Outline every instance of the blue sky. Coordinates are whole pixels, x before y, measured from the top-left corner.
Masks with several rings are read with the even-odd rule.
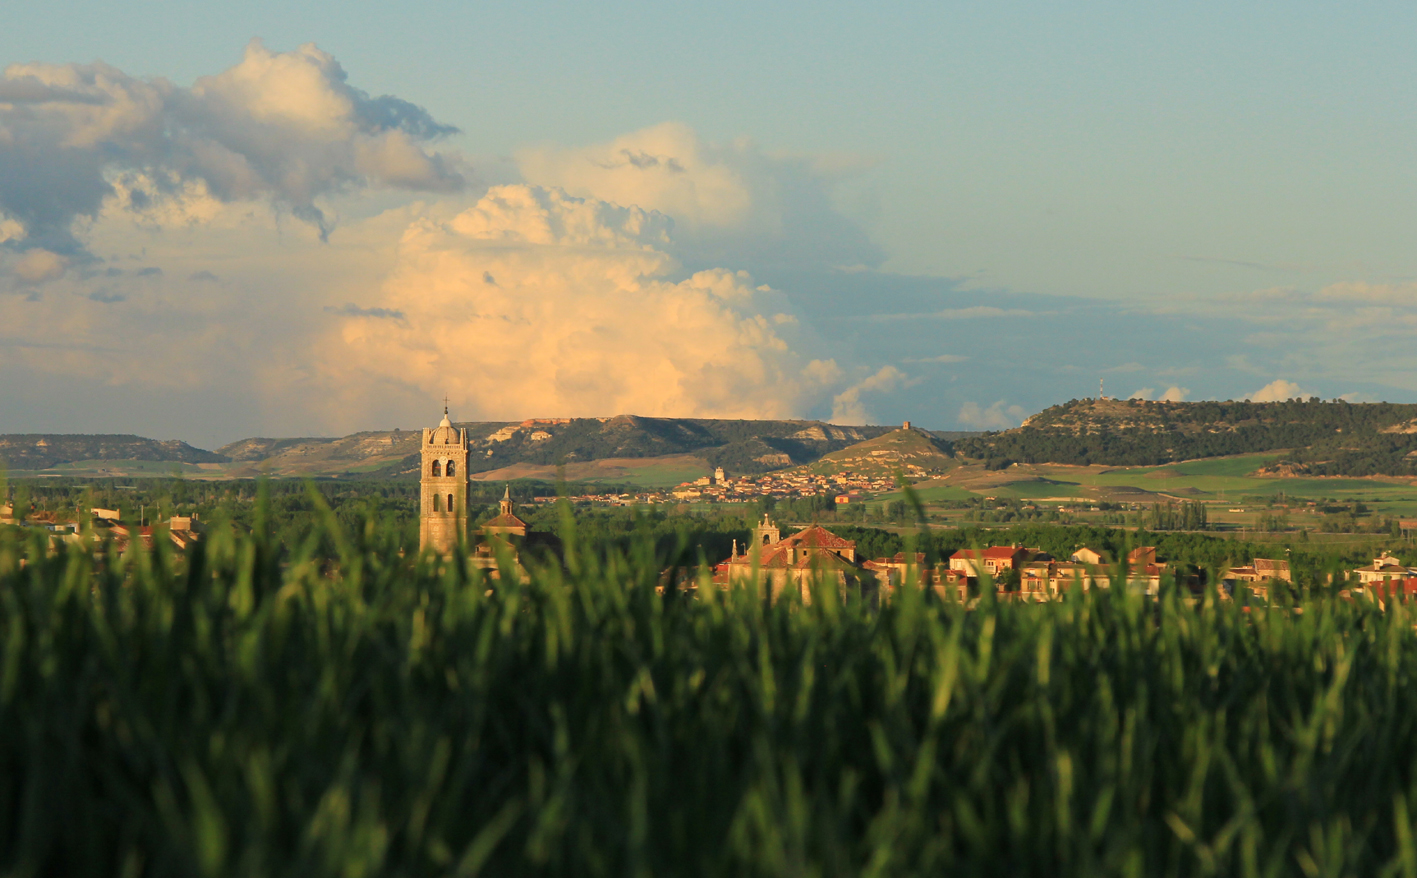
[[[0,63],[45,66],[6,74],[15,90],[101,59],[136,84],[166,80],[178,93],[150,90],[167,130],[193,130],[269,170],[258,184],[222,176],[209,151],[161,139],[87,144],[75,167],[103,174],[103,186],[73,193],[63,232],[38,230],[37,193],[12,181],[37,178],[47,152],[12,145],[72,143],[77,115],[33,121],[52,105],[0,100],[0,128],[25,135],[0,142],[0,221],[19,223],[2,245],[0,431],[129,430],[212,443],[255,433],[320,433],[403,424],[449,389],[471,418],[611,413],[631,403],[652,413],[859,416],[939,427],[1002,426],[1051,403],[1090,393],[1105,374],[1109,392],[1218,398],[1285,392],[1407,401],[1417,397],[1409,349],[1417,323],[1417,176],[1413,170],[1416,7],[1396,4],[623,4],[108,4],[60,2],[7,10]],[[278,59],[314,42],[364,94],[394,96],[462,133],[428,140],[401,122],[429,162],[410,174],[351,140],[338,175],[291,180],[285,148],[324,162],[331,142],[241,139],[226,122],[237,91],[245,113],[265,98],[242,89],[206,101],[193,83],[240,67],[253,37]],[[499,185],[559,188],[590,204],[656,211],[672,220],[662,241],[598,213],[619,241],[595,271],[619,278],[627,248],[652,248],[674,264],[654,264],[655,298],[630,301],[622,287],[580,288],[570,237],[509,263],[484,245],[572,208],[535,198],[467,236],[400,244],[417,223],[449,223]],[[559,328],[547,314],[611,321],[623,308],[669,332],[736,341],[625,358],[625,340]],[[625,154],[672,161],[676,149],[702,156],[692,203],[680,188],[646,190],[620,173],[577,172]],[[495,318],[523,335],[499,335],[502,354],[563,358],[573,367],[524,371],[539,386],[498,393],[477,344]],[[494,264],[524,272],[497,302],[443,273],[453,261],[476,280]],[[423,317],[451,308],[482,315],[425,351]],[[695,271],[748,272],[742,290],[703,300]],[[175,207],[158,215],[148,202],[194,181],[208,189]],[[148,174],[158,187],[136,201],[123,195],[117,174]],[[396,374],[389,361],[432,357],[418,375]],[[709,202],[724,173],[734,178],[730,201]],[[152,378],[166,364],[189,377]],[[54,406],[60,389],[84,405]],[[44,165],[62,182],[83,176]],[[280,90],[278,75],[251,87]]]

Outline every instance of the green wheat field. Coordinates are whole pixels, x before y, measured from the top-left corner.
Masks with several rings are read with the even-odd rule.
[[[182,561],[163,550],[101,556],[10,534],[0,544],[0,874],[8,876],[433,876],[456,875],[717,876],[1072,875],[1417,876],[1417,614],[1314,595],[1287,607],[1246,608],[1165,588],[1159,601],[1118,589],[1041,605],[983,602],[969,609],[908,587],[880,606],[823,587],[811,603],[768,602],[751,590],[657,591],[665,560],[647,537],[624,552],[569,541],[566,565],[487,582],[462,565],[402,555],[390,531],[372,522],[345,526],[325,508],[321,525],[299,550],[282,551],[259,522],[251,536],[217,532]]]

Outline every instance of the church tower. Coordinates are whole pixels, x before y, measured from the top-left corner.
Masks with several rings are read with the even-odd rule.
[[[420,532],[420,550],[432,549],[441,554],[449,555],[465,542],[468,517],[468,468],[469,450],[466,430],[452,427],[446,405],[445,412],[438,428],[422,430]]]
[[[781,540],[779,527],[769,519],[768,515],[765,511],[762,520],[754,530],[754,545],[760,549],[762,546],[775,544]]]

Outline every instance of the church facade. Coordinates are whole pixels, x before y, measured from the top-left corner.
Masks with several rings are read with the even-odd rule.
[[[765,515],[754,529],[751,543],[741,555],[735,541],[732,557],[717,566],[714,579],[717,585],[724,588],[736,583],[756,583],[768,589],[769,596],[775,601],[785,589],[793,591],[805,602],[811,603],[811,587],[819,583],[836,583],[844,595],[846,588],[875,587],[876,577],[856,557],[856,543],[838,536],[816,524],[783,539],[779,526]]]
[[[450,555],[466,543],[468,515],[468,479],[469,444],[466,430],[452,427],[446,406],[444,416],[438,427],[422,430],[421,461],[420,531],[420,550],[432,550],[443,555]]]

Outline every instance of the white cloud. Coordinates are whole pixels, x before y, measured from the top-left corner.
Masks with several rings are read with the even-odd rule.
[[[908,377],[896,367],[887,365],[872,375],[834,396],[831,422],[838,424],[858,425],[871,423],[873,419],[861,399],[862,393],[881,392],[890,392],[908,381]]]
[[[723,144],[706,141],[683,123],[664,123],[602,143],[579,148],[541,147],[518,152],[517,164],[529,184],[561,188],[574,195],[657,211],[673,218],[677,250],[691,260],[743,264],[878,265],[884,256],[857,225],[843,216],[832,206],[832,190],[839,181],[864,169],[863,161],[835,161],[821,157],[769,154],[745,138]]]
[[[1160,401],[1175,402],[1180,402],[1186,400],[1190,394],[1189,389],[1173,385],[1162,392],[1159,398]]]
[[[327,232],[330,224],[315,199],[348,188],[368,185],[430,191],[454,191],[463,183],[450,158],[424,149],[422,143],[455,130],[437,123],[422,108],[390,96],[372,97],[348,85],[344,71],[333,57],[309,43],[291,52],[273,52],[254,40],[236,66],[182,88],[162,79],[138,80],[107,64],[11,64],[0,77],[0,210],[27,231],[27,243],[62,252],[80,249],[70,228],[76,218],[96,216],[105,199],[115,197],[140,213],[161,202],[210,198],[225,202],[269,197]]]
[[[399,234],[422,209],[396,211],[351,225],[330,243],[321,243],[315,228],[299,222],[281,230],[282,219],[268,210],[227,205],[217,221],[179,229],[141,229],[120,216],[103,214],[85,231],[90,257],[71,259],[63,275],[25,288],[28,295],[0,295],[0,373],[23,377],[31,386],[71,387],[77,395],[88,389],[93,412],[87,415],[88,430],[131,430],[148,434],[232,438],[250,433],[308,434],[367,427],[371,410],[343,412],[322,402],[334,396],[328,379],[312,364],[312,343],[334,320],[323,308],[366,303],[391,267]],[[17,260],[37,260],[50,251],[30,249]],[[31,423],[51,423],[42,407],[30,415]],[[186,413],[198,401],[206,408],[200,419]]]
[[[772,291],[758,287],[746,273],[714,268],[677,281],[678,262],[662,250],[670,224],[662,214],[529,186],[495,186],[475,205],[446,222],[416,219],[402,235],[396,266],[379,294],[354,313],[345,308],[338,334],[321,344],[319,368],[343,396],[340,405],[362,406],[391,388],[433,399],[449,393],[462,417],[601,416],[627,413],[660,416],[786,417],[804,412],[840,373],[832,361],[803,362],[782,332],[792,330],[791,321],[778,321]]]
[[[971,401],[964,403],[958,415],[958,419],[962,425],[976,429],[991,430],[1003,430],[1019,426],[1022,422],[1025,413],[1020,405],[1007,405],[1005,400],[998,400],[987,408],[981,407],[978,403]]]
[[[1138,400],[1149,400],[1154,393],[1154,389],[1150,387],[1144,387],[1135,391],[1130,395],[1129,399]]]
[[[878,264],[882,254],[831,204],[834,185],[863,166],[768,153],[745,140],[712,144],[681,125],[658,126],[595,148],[525,152],[520,169],[599,197],[575,197],[550,187],[514,183],[475,197],[458,194],[460,158],[434,151],[429,142],[450,130],[410,103],[353,89],[335,59],[313,46],[277,53],[254,41],[236,66],[187,86],[134,77],[103,63],[11,65],[0,78],[0,282],[23,295],[0,295],[0,369],[28,387],[85,387],[103,407],[105,427],[147,430],[172,429],[174,398],[210,400],[203,423],[179,427],[185,436],[338,432],[421,419],[427,400],[453,395],[461,418],[617,414],[800,417],[823,405],[845,384],[843,371],[781,294],[737,270],[758,260],[799,265]],[[846,402],[884,391],[905,376],[890,366],[848,391]],[[385,190],[432,192],[426,202]],[[341,233],[323,241],[333,217]],[[29,412],[48,411],[40,393]]]
[[[1279,379],[1273,381],[1246,397],[1249,401],[1258,402],[1274,402],[1283,401],[1293,398],[1301,398],[1308,395],[1295,383],[1287,380]]]

